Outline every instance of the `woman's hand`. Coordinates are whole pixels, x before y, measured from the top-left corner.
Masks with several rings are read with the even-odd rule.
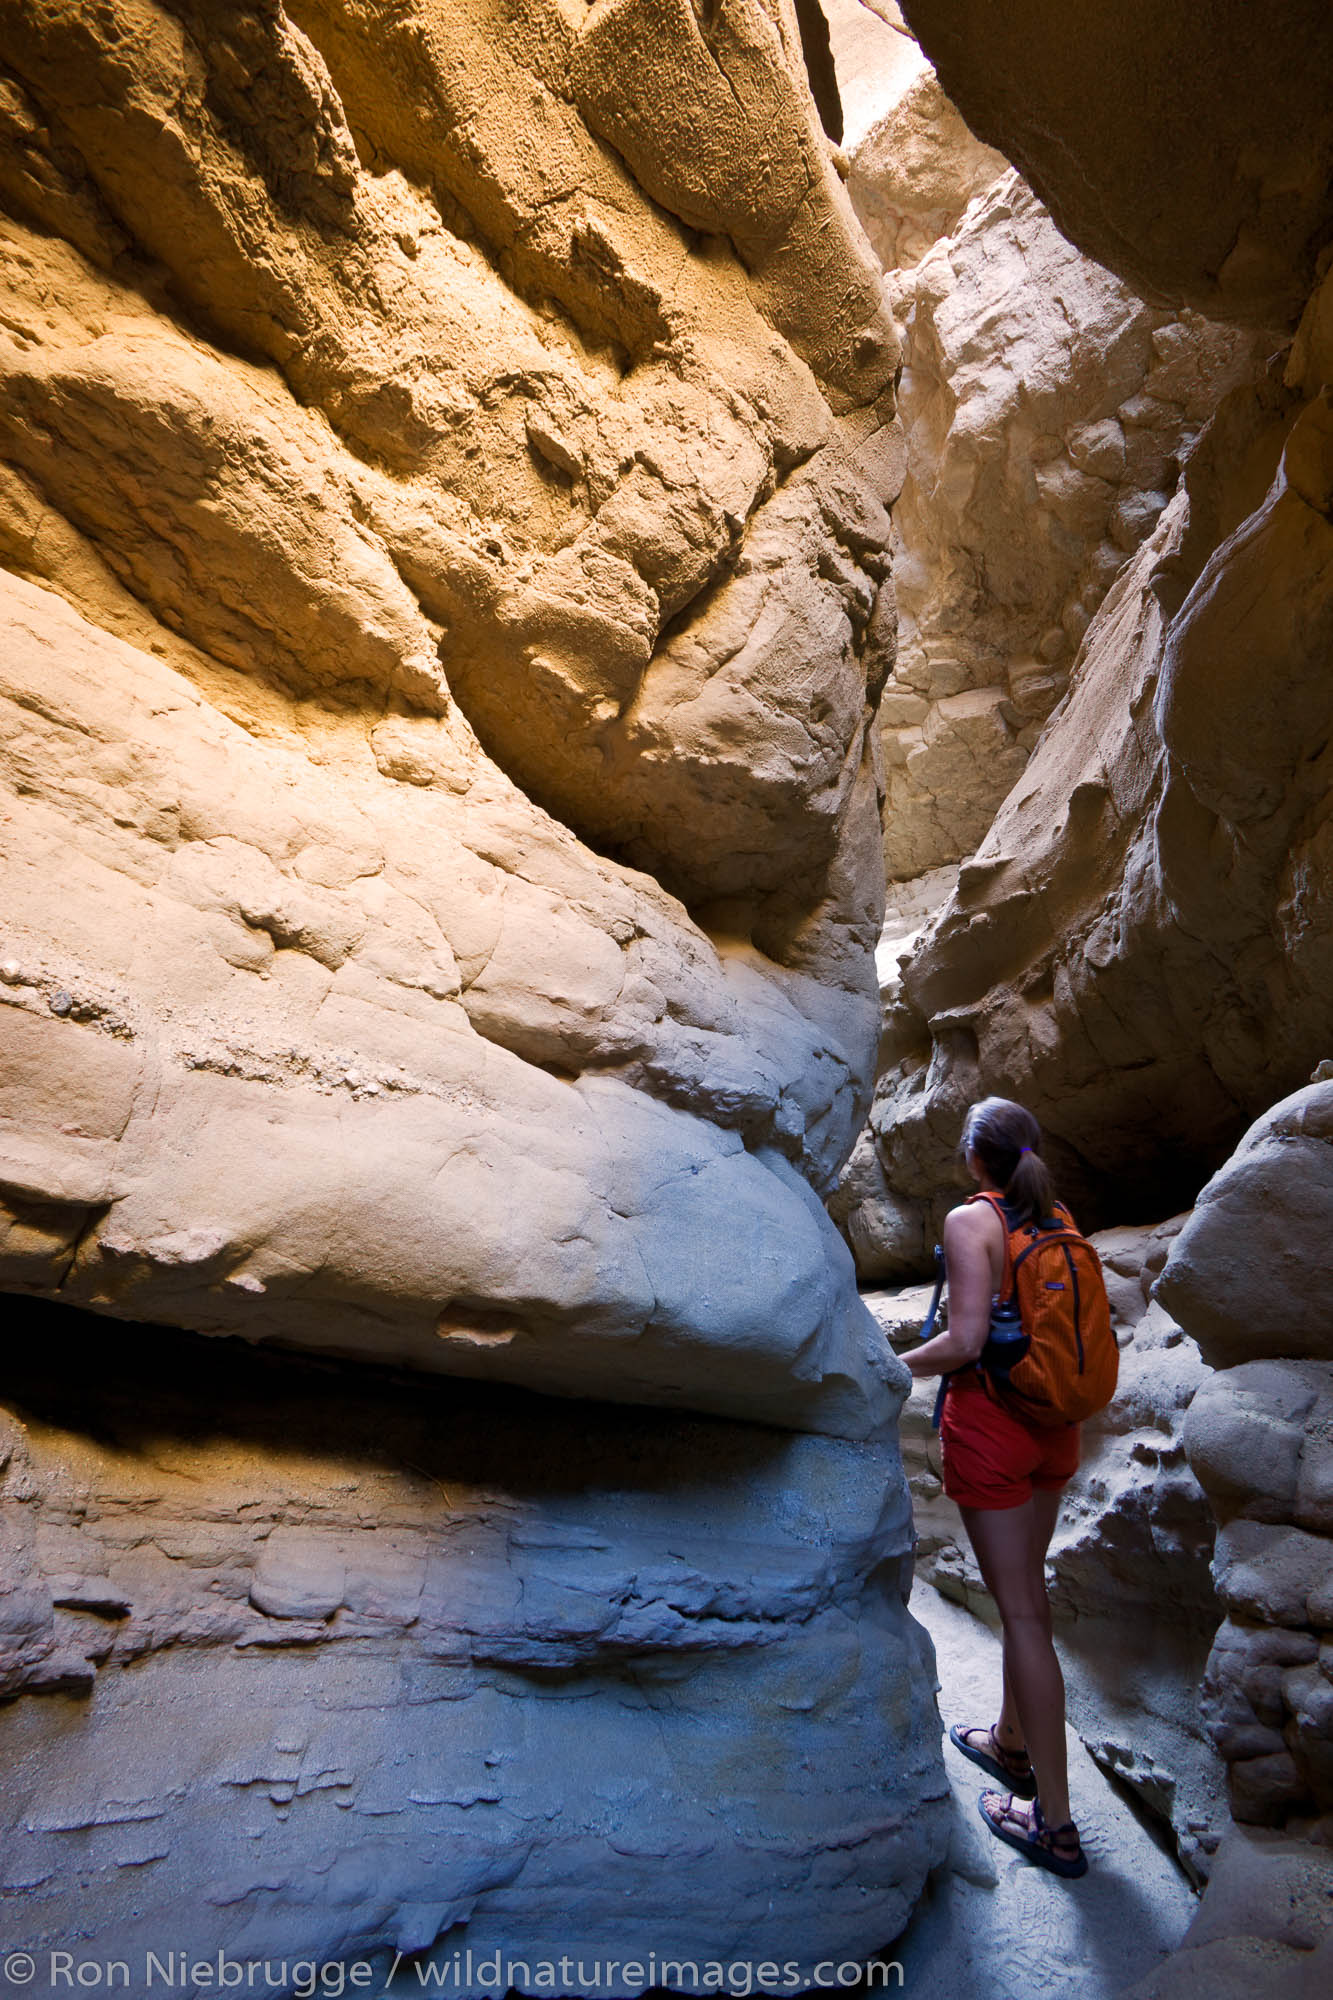
[[[1004,1229],[992,1203],[975,1202],[953,1209],[945,1219],[944,1247],[948,1280],[949,1329],[901,1357],[915,1378],[926,1377],[955,1370],[977,1360],[988,1336],[992,1297],[1002,1278],[1004,1255]]]

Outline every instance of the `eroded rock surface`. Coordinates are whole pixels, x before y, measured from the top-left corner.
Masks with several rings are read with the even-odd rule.
[[[1328,1304],[1333,1281],[1333,1083],[1325,1081],[1306,1087],[1266,1112],[1247,1132],[1225,1167],[1204,1189],[1161,1277],[1162,1302],[1190,1329],[1208,1361],[1218,1369],[1263,1358],[1323,1361],[1333,1358],[1333,1335]]]
[[[1219,1523],[1215,1562],[1217,1589],[1227,1614],[1214,1642],[1205,1688],[1207,1724],[1227,1765],[1233,1813],[1240,1821],[1277,1826],[1333,1822],[1333,1340],[1323,1279],[1333,1213],[1328,1164],[1333,1088],[1327,1081],[1298,1092],[1260,1120],[1202,1195],[1162,1274],[1161,1295],[1219,1367],[1191,1408],[1185,1436],[1191,1462]]]
[[[912,1526],[894,1449],[585,1404],[574,1425],[565,1406],[487,1387],[423,1385],[364,1370],[354,1397],[343,1369],[142,1328],[114,1343],[91,1317],[36,1302],[16,1309],[0,1444],[0,1693],[26,1697],[1,1706],[0,1884],[22,1903],[24,1944],[39,1957],[96,1927],[99,1961],[186,1947],[192,1959],[335,1961],[459,1947],[541,1957],[791,1959],[867,1956],[900,1928],[948,1833],[929,1640],[906,1612]]]
[[[1206,1895],[1185,1935],[1181,1948],[1151,1973],[1122,1991],[1121,2000],[1246,2000],[1258,1983],[1277,2000],[1319,2000],[1333,1974],[1333,1857],[1309,1843],[1238,1826],[1227,1836]]]
[[[889,1415],[869,1328],[817,1203],[861,1122],[878,1026],[871,957],[881,905],[873,701],[892,655],[886,507],[902,476],[892,388],[898,353],[878,264],[857,228],[810,98],[795,16],[783,0],[739,0],[701,16],[683,0],[454,5],[192,0],[4,0],[0,386],[0,551],[4,580],[4,1129],[8,1283],[118,1313],[583,1392],[677,1401],[865,1434]]]
[[[1254,1114],[1307,1074],[1324,1038],[1328,943],[1329,644],[1333,643],[1333,414],[1324,385],[1333,379],[1328,277],[1311,304],[1283,375],[1228,396],[1187,463],[1182,491],[1113,587],[1088,633],[1071,688],[977,854],[961,868],[956,897],[903,972],[902,999],[889,1015],[885,1073],[871,1119],[897,1207],[882,1227],[908,1270],[928,1251],[966,1104],[994,1089],[1027,1102],[1041,1120],[1058,1176],[1086,1227],[1190,1199]]]
[[[891,884],[964,857],[977,847],[1066,685],[1080,642],[1112,579],[1149,532],[1176,486],[1181,459],[1224,393],[1254,376],[1276,340],[1154,305],[1073,245],[1005,158],[973,136],[919,49],[851,1],[834,10],[834,50],[852,102],[872,107],[848,133],[848,194],[887,271],[904,341],[900,405],[908,443],[908,474],[893,517],[900,645],[882,705],[887,784],[885,858]],[[873,63],[880,91],[875,99],[865,79]]]
[[[874,704],[893,655],[888,509],[902,478],[896,343],[879,263],[858,229],[816,112],[790,0],[406,0],[0,0],[0,1286],[95,1309],[98,1333],[59,1328],[5,1444],[3,1865],[38,1948],[96,1932],[108,1957],[163,1944],[334,1961],[467,1940],[474,1950],[863,1956],[897,1930],[942,1844],[928,1646],[904,1610],[911,1527],[891,1427],[903,1386],[821,1202],[865,1112],[880,1021],[873,964],[883,898]],[[329,1372],[220,1344],[200,1360],[182,1328],[323,1351]],[[587,1397],[674,1406],[675,1415],[611,1415]],[[366,1361],[413,1372],[387,1387]]]
[[[919,262],[941,237],[952,234],[973,197],[984,195],[1009,170],[1006,158],[974,138],[918,49],[919,68],[902,78],[902,92],[872,124],[851,153],[847,184],[850,197],[870,241],[887,269],[905,271]]]
[[[1084,634],[1117,573],[1150,532],[1176,486],[1182,458],[1224,394],[1254,376],[1272,340],[1147,306],[1117,278],[1073,248],[1016,173],[1002,170],[974,188],[976,145],[964,131],[957,141],[959,190],[971,189],[964,212],[912,268],[895,273],[893,291],[905,338],[900,406],[908,442],[908,474],[894,517],[900,646],[881,706],[886,768],[885,857],[889,880],[909,879],[970,854],[980,843],[1065,689]],[[946,126],[935,129],[940,147],[952,142]]]
[[[653,881],[602,862],[486,765],[448,719],[412,718],[317,732],[318,758],[294,730],[253,735],[166,665],[89,625],[60,600],[11,578],[2,582],[8,616],[5,750],[23,798],[5,869],[6,957],[1,965],[6,1282],[118,1313],[573,1391],[705,1404],[865,1433],[893,1407],[883,1367],[833,1226],[776,1137],[784,1033],[786,1086],[800,1101],[825,1067],[809,1024],[743,946],[726,960]],[[387,778],[375,758],[384,743],[419,776]]]

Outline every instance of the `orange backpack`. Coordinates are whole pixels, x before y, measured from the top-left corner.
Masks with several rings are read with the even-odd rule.
[[[1118,1353],[1100,1259],[1062,1204],[1056,1204],[1054,1217],[1042,1225],[1030,1219],[1010,1229],[1000,1195],[987,1191],[968,1198],[992,1204],[1005,1230],[1005,1267],[991,1323],[1020,1320],[1022,1336],[1018,1341],[989,1339],[979,1361],[988,1390],[1030,1423],[1051,1427],[1083,1420],[1105,1407],[1113,1398],[1118,1378]]]

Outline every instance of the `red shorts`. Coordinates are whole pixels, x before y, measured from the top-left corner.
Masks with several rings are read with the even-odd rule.
[[[1018,1506],[1031,1499],[1034,1490],[1059,1491],[1072,1476],[1079,1464],[1080,1427],[1077,1423],[1048,1428],[1027,1423],[993,1400],[972,1370],[950,1380],[941,1419],[940,1436],[944,1492],[962,1508],[1000,1510]]]

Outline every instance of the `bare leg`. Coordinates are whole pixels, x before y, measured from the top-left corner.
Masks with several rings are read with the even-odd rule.
[[[1046,1554],[1058,1517],[1061,1492],[1036,1489],[1033,1496],[1033,1529],[1037,1543],[1036,1558],[1041,1564],[1043,1580]],[[1016,1698],[1006,1661],[1003,1673],[1003,1689],[1001,1710],[995,1729],[997,1740],[1007,1749],[1018,1751],[1025,1747]]]
[[[1065,1690],[1059,1662],[1054,1649],[1043,1561],[1058,1506],[1058,1495],[1039,1494],[1033,1501],[1005,1510],[960,1510],[984,1579],[997,1604],[1002,1621],[1005,1676],[1037,1778],[1038,1792],[1046,1822],[1056,1827],[1070,1820],[1065,1732]]]

